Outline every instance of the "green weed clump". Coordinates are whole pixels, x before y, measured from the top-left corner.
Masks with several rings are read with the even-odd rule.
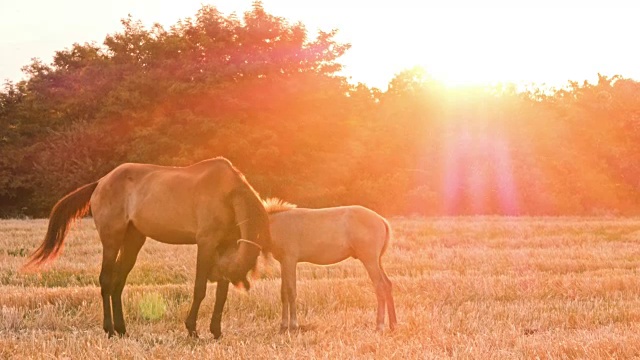
[[[141,317],[145,320],[150,321],[156,321],[162,319],[167,309],[167,303],[162,295],[157,292],[153,292],[149,293],[145,293],[142,297],[139,303],[139,309]]]

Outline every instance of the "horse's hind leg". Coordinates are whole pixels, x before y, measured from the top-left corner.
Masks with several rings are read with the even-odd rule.
[[[132,226],[129,226],[118,256],[115,273],[114,287],[112,295],[112,301],[114,324],[114,328],[117,333],[122,336],[126,333],[126,329],[125,324],[122,306],[122,294],[126,281],[128,275],[132,269],[136,261],[138,253],[145,242],[145,236]]]
[[[114,246],[114,244],[108,244],[103,241],[103,257],[101,271],[99,279],[101,290],[101,294],[103,302],[103,328],[110,338],[115,335],[112,317],[111,300],[111,296],[113,288],[113,275],[117,254],[118,254],[119,246]]]

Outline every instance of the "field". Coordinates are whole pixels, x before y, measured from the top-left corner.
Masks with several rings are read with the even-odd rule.
[[[393,283],[399,324],[395,332],[375,333],[375,299],[374,291],[361,264],[353,259],[326,268],[301,263],[298,268],[299,320],[304,330],[280,334],[279,270],[275,260],[264,260],[249,292],[231,289],[223,319],[223,338],[217,342],[207,330],[214,300],[215,284],[211,284],[198,321],[201,339],[189,339],[183,323],[190,305],[195,267],[195,248],[191,246],[169,246],[148,239],[128,280],[123,297],[129,337],[108,339],[102,329],[101,300],[97,283],[101,257],[101,247],[91,219],[85,219],[73,229],[61,257],[38,273],[18,272],[29,253],[39,245],[46,228],[46,220],[0,220],[0,358],[155,359],[226,358],[230,359],[355,358],[557,359],[578,358],[631,358],[640,356],[640,219],[602,218],[532,218],[468,217],[460,218],[391,218],[395,239],[382,261]]]

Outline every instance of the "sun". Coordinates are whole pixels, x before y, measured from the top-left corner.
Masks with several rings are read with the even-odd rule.
[[[373,7],[369,9],[366,17],[352,17],[347,21],[338,24],[344,39],[352,44],[352,49],[342,58],[347,66],[346,73],[353,75],[354,79],[380,86],[402,70],[420,66],[433,78],[448,86],[489,85],[499,83],[512,83],[518,85],[535,84],[553,86],[562,86],[569,80],[582,80],[589,79],[599,71],[605,71],[613,60],[602,60],[605,52],[589,51],[594,46],[593,39],[602,38],[596,30],[582,29],[582,36],[588,30],[586,39],[578,37],[570,38],[558,36],[561,28],[567,33],[573,33],[567,19],[574,19],[568,9],[552,11],[546,8],[528,8],[515,6],[500,7],[404,7],[391,8]],[[545,25],[539,19],[545,19],[556,26]],[[622,62],[625,57],[619,57],[614,61]],[[617,40],[606,38],[607,43]]]
[[[470,86],[510,82],[517,83],[536,81],[549,76],[549,66],[542,69],[531,64],[538,59],[540,53],[530,46],[529,36],[520,31],[519,38],[512,32],[518,25],[514,18],[484,9],[474,11],[451,8],[432,8],[428,11],[415,8],[402,10],[373,7],[370,11],[373,15],[361,18],[353,18],[348,22],[339,24],[341,30],[340,39],[352,44],[352,48],[342,59],[347,67],[346,72],[355,78],[379,85],[401,71],[419,66],[432,78],[447,86]]]
[[[432,62],[420,65],[426,69],[432,78],[445,85],[454,87],[465,86],[473,86],[509,82],[517,82],[517,79],[506,72],[500,63],[487,59],[477,61],[472,64],[453,60],[452,61]]]
[[[501,17],[494,13],[464,11],[457,9],[438,9],[438,13],[434,13],[426,19],[416,16],[404,32],[416,34],[415,37],[406,37],[398,39],[396,53],[402,54],[403,61],[412,61],[426,70],[431,77],[448,86],[472,86],[511,82],[518,83],[541,79],[540,75],[549,75],[549,69],[546,70],[547,74],[540,74],[538,67],[530,65],[538,56],[526,41],[527,36],[520,33],[523,39],[512,33],[516,25],[513,18]]]

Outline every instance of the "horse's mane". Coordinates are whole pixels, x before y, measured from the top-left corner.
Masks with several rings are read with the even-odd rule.
[[[268,198],[261,200],[268,214],[272,214],[289,210],[293,209],[297,207],[297,205],[290,203],[278,198],[270,197],[272,198]]]

